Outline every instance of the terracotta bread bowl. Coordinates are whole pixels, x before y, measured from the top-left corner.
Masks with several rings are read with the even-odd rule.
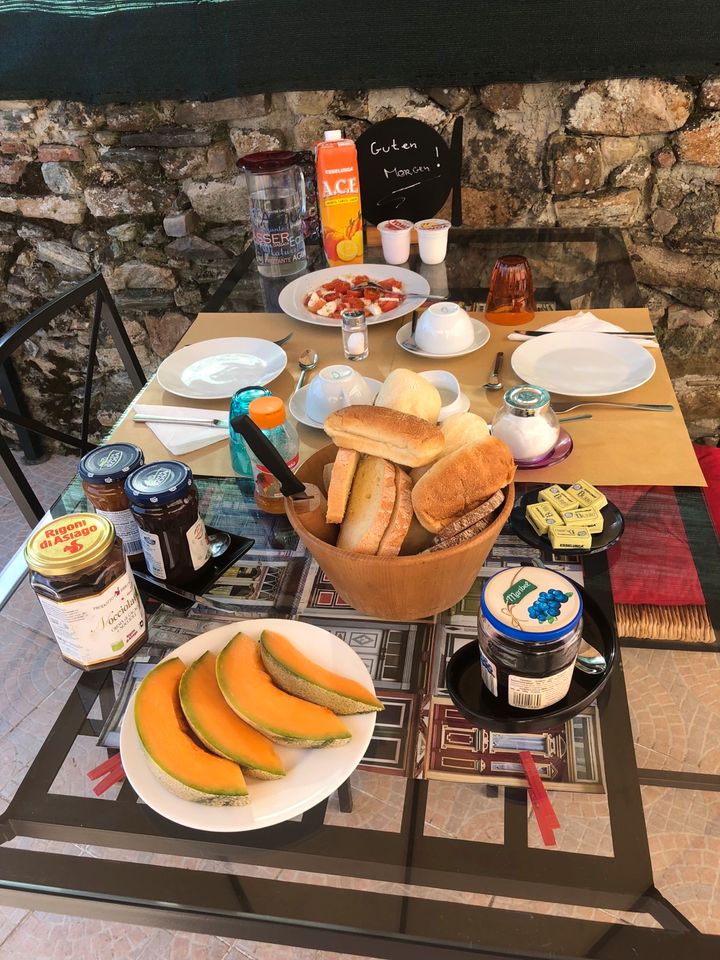
[[[464,597],[476,578],[498,535],[508,518],[514,502],[514,483],[505,489],[505,500],[499,514],[490,526],[473,539],[442,551],[399,557],[377,557],[348,552],[318,538],[304,524],[302,514],[291,499],[285,500],[288,519],[308,550],[345,601],[362,613],[380,619],[409,621],[431,616],[452,606]],[[297,475],[305,484],[311,483],[323,489],[323,468],[334,459],[338,448],[331,444],[315,453],[298,468]]]

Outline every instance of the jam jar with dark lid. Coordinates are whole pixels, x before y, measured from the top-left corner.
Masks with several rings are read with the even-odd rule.
[[[525,710],[541,710],[562,700],[568,692],[582,635],[583,599],[574,581],[550,569],[524,566],[504,568],[486,581],[482,591],[478,616],[481,674],[486,688],[507,706]]]
[[[109,520],[94,513],[77,513],[44,523],[30,537],[25,548],[25,560],[31,572],[30,582],[43,608],[65,660],[85,670],[111,666],[129,660],[147,639],[147,630],[145,612],[121,542]]]
[[[132,511],[138,525],[146,564],[149,572],[155,577],[179,586],[189,582],[211,557],[204,522],[199,515],[198,495],[190,468],[178,461],[158,461],[139,468],[126,481],[125,490],[130,501]]]
[[[130,503],[124,488],[127,477],[144,463],[143,451],[133,444],[120,442],[101,446],[87,453],[80,461],[78,471],[84,491],[95,512],[111,521],[117,534],[122,539],[124,552],[130,557],[131,561],[142,558],[143,550],[138,527],[130,507]]]

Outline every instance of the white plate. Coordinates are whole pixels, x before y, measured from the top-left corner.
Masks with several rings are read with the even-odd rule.
[[[490,338],[490,332],[487,326],[482,322],[474,318],[470,318],[472,322],[474,331],[474,340],[471,346],[464,350],[458,352],[446,354],[444,353],[430,353],[422,351],[418,349],[409,350],[403,346],[403,342],[411,338],[412,324],[407,323],[400,327],[396,335],[396,341],[402,348],[413,355],[436,359],[458,357],[469,354],[481,348],[487,343]]]
[[[307,426],[318,429],[323,429],[323,423],[315,420],[307,414],[306,404],[308,385],[291,395],[288,404],[289,410],[292,416],[301,423]],[[372,403],[380,389],[382,382],[378,380],[365,377],[364,380],[373,391],[371,401]]]
[[[657,368],[651,351],[626,339],[598,332],[560,332],[524,341],[512,354],[511,365],[518,377],[528,383],[543,387],[551,392],[576,397],[599,397],[620,394],[640,386],[650,380]]]
[[[404,316],[420,305],[430,292],[430,286],[426,279],[419,274],[409,270],[384,264],[351,264],[346,267],[333,267],[306,274],[290,282],[284,287],[279,296],[279,308],[293,318],[317,325],[329,326],[340,329],[340,321],[319,316],[309,311],[304,305],[306,295],[329,281],[340,278],[350,280],[355,276],[363,274],[377,282],[391,278],[401,281],[405,293],[410,292],[421,294],[417,297],[408,297],[395,309],[376,317],[368,318],[368,325],[386,322]]]
[[[164,787],[152,772],[136,730],[133,695],[126,710],[121,729],[120,744],[122,763],[126,776],[139,797],[155,811],[175,823],[195,829],[217,832],[253,830],[282,822],[303,813],[333,793],[355,770],[365,753],[375,726],[376,712],[342,717],[352,735],[350,742],[340,747],[319,749],[299,749],[275,745],[287,772],[284,778],[276,780],[259,780],[247,777],[250,803],[240,807],[213,807],[180,798]],[[285,634],[297,648],[322,666],[359,682],[370,690],[374,689],[370,675],[358,656],[346,643],[324,629],[297,621],[277,619],[257,619],[231,623],[195,637],[171,652],[170,657],[178,656],[187,666],[208,650],[218,653],[239,630],[258,640],[263,629],[273,629]]]
[[[203,400],[230,398],[238,389],[253,385],[264,386],[280,375],[287,365],[287,356],[284,350],[271,341],[248,337],[233,337],[207,340],[182,348],[165,359],[157,371],[157,380],[161,387],[167,391],[182,397]]]

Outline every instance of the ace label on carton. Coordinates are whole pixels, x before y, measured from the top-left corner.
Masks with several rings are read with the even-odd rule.
[[[316,145],[316,160],[318,191],[318,203],[322,226],[324,251],[329,265],[334,266],[363,262],[363,242],[359,176],[356,149],[352,140],[342,138],[339,131],[328,131],[325,135],[325,140]]]

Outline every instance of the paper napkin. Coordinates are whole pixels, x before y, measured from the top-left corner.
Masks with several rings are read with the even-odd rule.
[[[160,441],[172,454],[179,455],[188,453],[209,445],[228,439],[228,428],[203,425],[194,426],[187,423],[180,424],[166,423],[146,423]],[[137,414],[148,416],[176,417],[186,419],[206,419],[227,417],[227,413],[213,409],[206,409],[159,405],[137,404],[134,409]]]
[[[590,312],[586,311],[537,328],[544,331],[571,332],[624,332],[624,328],[599,318]],[[626,339],[645,347],[658,348],[657,340],[627,337]],[[513,332],[508,335],[508,340],[528,340],[533,338],[521,333]]]

